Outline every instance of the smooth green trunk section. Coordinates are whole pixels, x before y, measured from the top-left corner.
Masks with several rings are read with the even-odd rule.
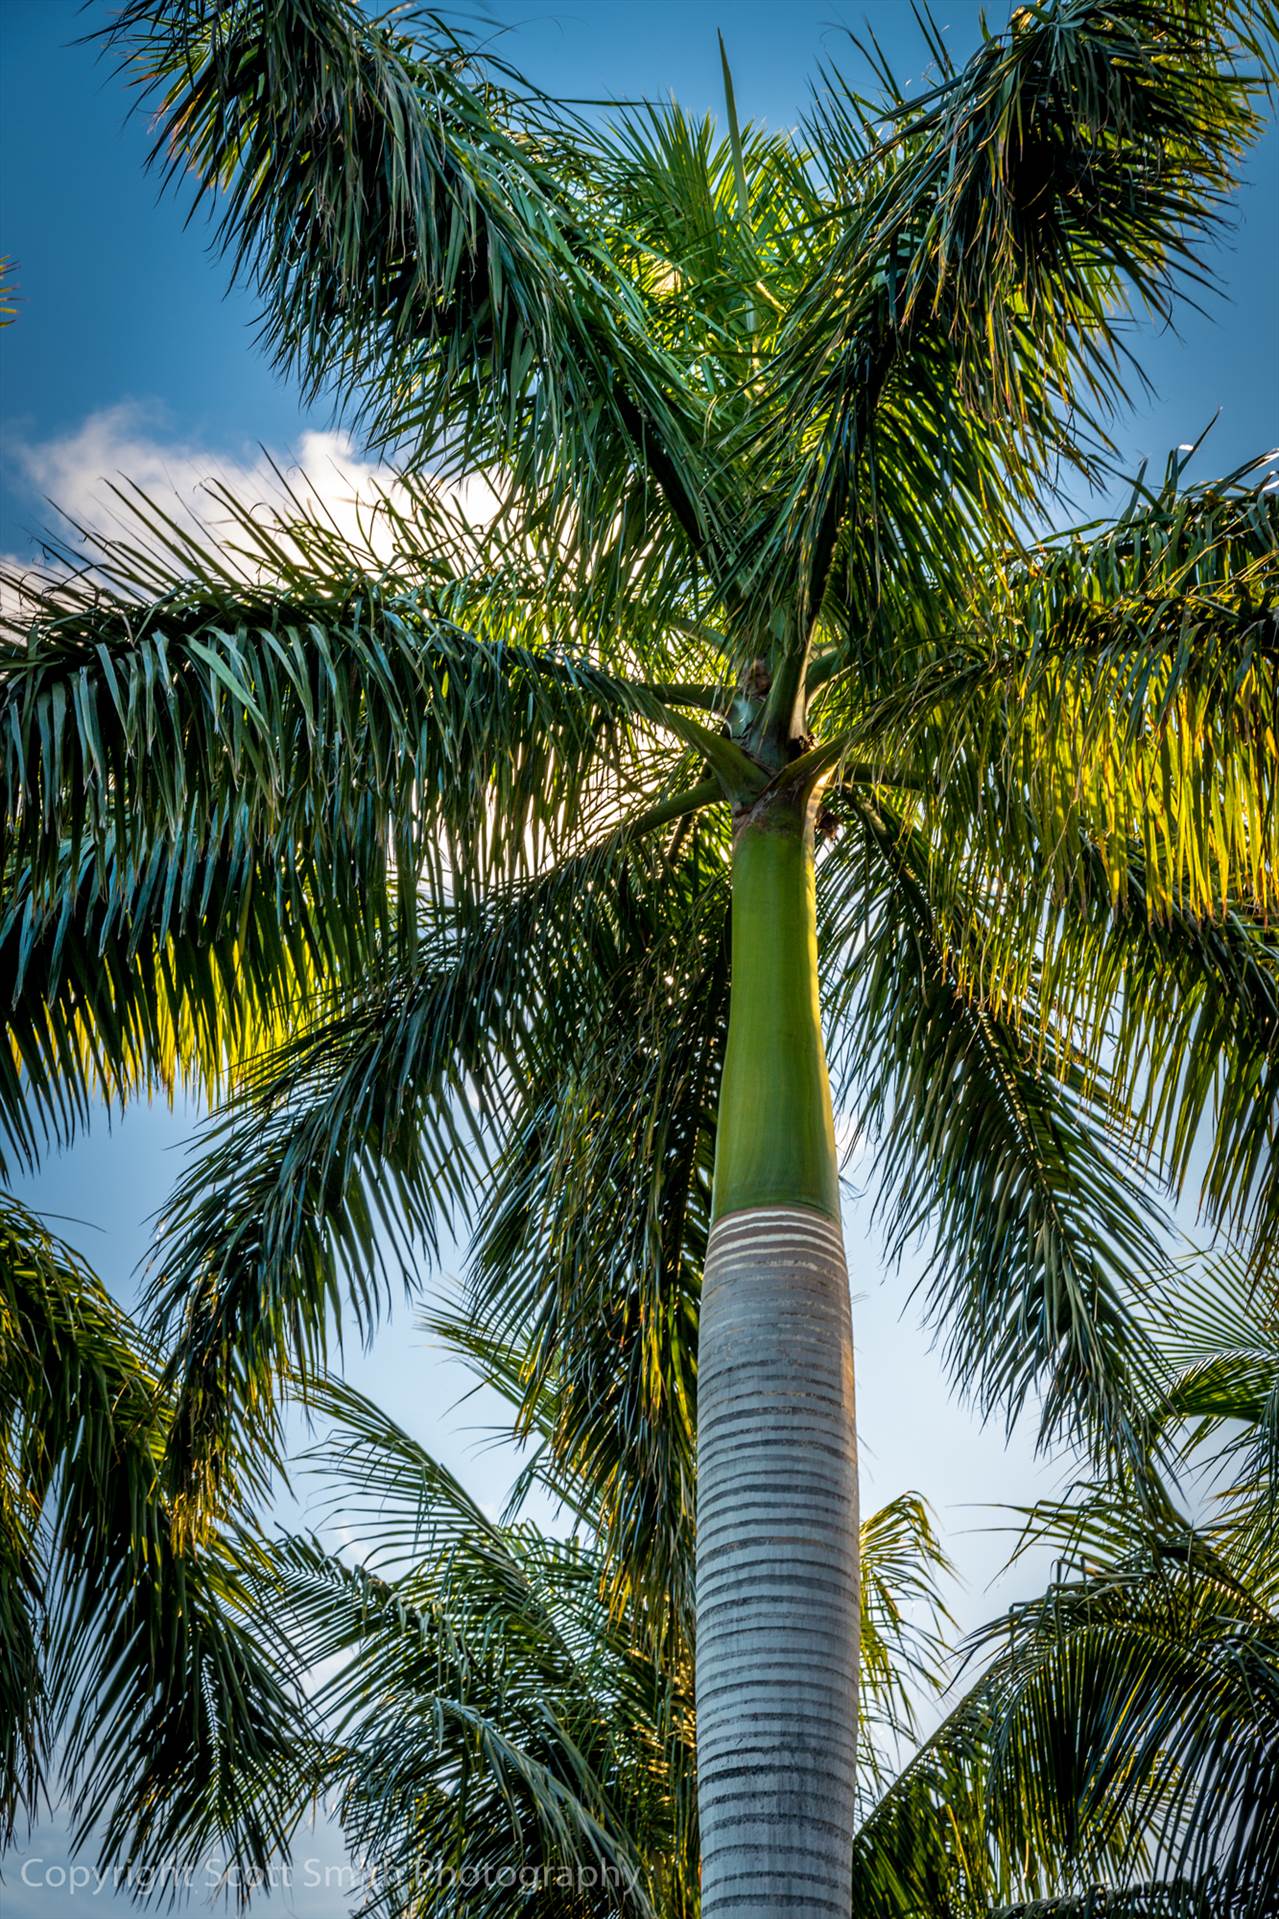
[[[739,829],[733,852],[731,1013],[719,1108],[713,1211],[716,1219],[745,1208],[773,1205],[808,1206],[838,1221],[840,1210],[832,1109],[819,1010],[814,868],[811,811],[804,802],[789,797],[759,804]]]

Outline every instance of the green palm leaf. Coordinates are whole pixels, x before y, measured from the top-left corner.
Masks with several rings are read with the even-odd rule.
[[[131,0],[105,34],[161,121],[154,157],[172,175],[191,170],[198,200],[222,193],[216,235],[234,270],[261,294],[266,341],[313,393],[328,382],[354,398],[373,438],[412,446],[420,462],[440,449],[460,469],[512,461],[521,486],[592,496],[591,524],[603,527],[621,509],[651,526],[669,500],[678,526],[700,546],[714,528],[701,478],[708,464],[678,376],[645,329],[636,293],[599,237],[599,208],[610,183],[586,124],[555,108],[463,30],[420,15],[409,33],[393,14],[377,20],[346,0]]]
[[[44,1790],[61,1785],[77,1845],[95,1833],[103,1862],[123,1867],[199,1855],[215,1842],[245,1871],[263,1871],[286,1843],[305,1798],[290,1767],[301,1701],[249,1627],[251,1569],[261,1549],[250,1533],[219,1532],[197,1559],[179,1549],[161,1484],[167,1414],[152,1353],[97,1279],[28,1212],[7,1198],[0,1209],[0,1435],[4,1496],[0,1508],[0,1681],[4,1686],[0,1822],[10,1838],[21,1817],[34,1817]]]
[[[1087,464],[1087,440],[1124,392],[1125,352],[1117,316],[1127,299],[1166,315],[1177,283],[1201,279],[1198,246],[1220,220],[1244,147],[1259,128],[1267,75],[1273,68],[1273,10],[1181,0],[1155,17],[1147,0],[1091,0],[1063,8],[1019,8],[1006,35],[990,36],[958,71],[937,40],[942,79],[931,93],[909,101],[880,61],[881,99],[862,99],[832,74],[810,128],[844,213],[844,230],[791,315],[776,358],[777,431],[807,450],[781,498],[776,538],[797,550],[803,595],[816,612],[841,521],[871,471],[878,485],[909,484],[911,465],[877,455],[879,423],[900,388],[912,419],[929,418],[932,457],[952,439],[971,445],[990,489],[983,510],[1035,496],[1054,457]],[[934,557],[943,575],[956,557],[950,542]]]
[[[231,1066],[286,1031],[326,991],[357,980],[396,942],[412,941],[414,875],[455,893],[513,880],[589,824],[614,825],[633,798],[659,794],[679,760],[659,731],[732,749],[647,688],[594,665],[582,649],[583,606],[565,588],[498,564],[507,549],[501,534],[470,537],[420,488],[405,507],[382,503],[399,545],[398,574],[299,507],[265,522],[227,494],[217,497],[240,541],[224,554],[135,500],[136,535],[88,546],[89,575],[19,580],[0,686],[8,903],[0,923],[0,979],[11,1024],[13,1066],[4,1065],[3,1116],[20,1154],[31,1160],[43,1130],[63,1138],[93,1093],[113,1098],[193,1072],[215,1089]],[[613,609],[609,653],[641,674],[666,662],[660,611],[629,623]],[[671,688],[675,702],[715,695],[696,686]]]
[[[661,1406],[691,1434],[688,1317],[706,1229],[714,1052],[694,1076],[680,1066],[687,1110],[668,1110],[662,1060],[680,1061],[679,1034],[660,1037],[661,1002],[652,1002],[651,1122],[672,1128],[671,1144],[656,1162],[632,1154],[634,1110],[626,1104],[597,1135],[599,1182],[629,1154],[636,1172],[629,1243],[618,1238],[619,1202],[590,1204],[562,1187],[563,1142],[543,1137],[547,1112],[573,1127],[596,1108],[581,1085],[602,1070],[607,1035],[586,1022],[589,1011],[617,1023],[634,1002],[623,994],[627,957],[649,930],[666,926],[669,958],[680,909],[702,889],[711,926],[696,964],[708,970],[711,1048],[722,1035],[724,969],[722,855],[688,852],[672,866],[659,842],[621,834],[490,900],[480,915],[439,913],[420,928],[413,954],[247,1073],[239,1098],[211,1124],[206,1144],[167,1209],[152,1285],[153,1311],[175,1346],[170,1370],[180,1389],[171,1457],[181,1485],[210,1498],[227,1467],[236,1423],[247,1417],[261,1436],[276,1372],[320,1364],[343,1291],[366,1333],[378,1316],[390,1271],[414,1272],[418,1253],[434,1254],[441,1227],[485,1220],[483,1263],[489,1274],[486,1319],[531,1338],[533,1307],[512,1300],[567,1298],[588,1349],[597,1323],[570,1283],[570,1272],[594,1270],[603,1293],[619,1288],[630,1257],[662,1292],[632,1319],[635,1379],[618,1406],[618,1419]],[[553,1252],[514,1222],[528,1183],[562,1203]],[[555,1350],[543,1335],[530,1379],[546,1377]],[[640,991],[654,992],[665,960],[656,947]],[[674,1508],[689,1511],[688,1458]]]
[[[1183,1521],[1148,1517],[1119,1507],[1101,1488],[1089,1488],[1077,1504],[1037,1509],[1028,1522],[1034,1537],[1058,1542],[1063,1558],[1062,1574],[1044,1597],[1017,1611],[1012,1627],[999,1755],[1006,1770],[994,1788],[1010,1807],[1023,1793],[1016,1776],[1028,1755],[1050,1756],[1055,1773],[1071,1777],[1081,1817],[1101,1840],[1123,1838],[1163,1866],[1167,1878],[1239,1888],[1240,1910],[1262,1915],[1273,1902],[1279,1882],[1279,1826],[1274,1813],[1279,1762],[1279,1636],[1272,1611],[1246,1563],[1233,1565]],[[995,1626],[987,1634],[988,1644],[1010,1626]]]
[[[1109,1104],[1101,1070],[1036,1035],[1039,1023],[985,995],[964,975],[962,947],[931,897],[927,842],[884,808],[859,802],[853,813],[859,844],[830,870],[832,939],[845,959],[834,1008],[842,1030],[832,1063],[860,1117],[880,1135],[878,1163],[893,1248],[928,1228],[935,1248],[925,1280],[931,1311],[945,1332],[948,1363],[985,1412],[1002,1405],[1014,1416],[1034,1388],[1042,1395],[1044,1437],[1087,1417],[1119,1452],[1141,1449],[1134,1423],[1134,1391],[1154,1360],[1134,1317],[1138,1289],[1164,1266],[1156,1218],[1101,1129],[1123,1115]]]

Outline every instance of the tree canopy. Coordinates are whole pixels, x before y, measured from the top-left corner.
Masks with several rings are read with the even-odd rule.
[[[1062,494],[1108,474],[1109,430],[1133,379],[1126,322],[1194,294],[1275,74],[1275,8],[1212,0],[1036,0],[958,66],[931,40],[934,81],[910,97],[882,70],[872,99],[831,69],[794,133],[739,125],[726,64],[726,129],[663,105],[582,119],[433,14],[374,16],[347,0],[128,0],[103,39],[157,122],[155,160],[262,303],[264,342],[309,393],[333,393],[406,476],[354,543],[297,495],[269,513],[215,490],[202,534],[124,486],[121,534],[75,529],[51,567],[7,578],[0,676],[2,1135],[6,1167],[28,1167],[108,1104],[186,1083],[216,1104],[198,1155],[164,1213],[139,1345],[77,1262],[17,1207],[4,1213],[12,1315],[9,1669],[23,1697],[40,1631],[38,1514],[51,1513],[88,1611],[128,1601],[113,1771],[119,1848],[223,1825],[263,1851],[288,1821],[212,1764],[209,1788],[157,1789],[166,1754],[229,1750],[217,1728],[163,1719],[205,1709],[190,1672],[223,1672],[235,1743],[275,1782],[284,1698],[239,1626],[240,1582],[266,1577],[241,1530],[287,1394],[318,1392],[338,1316],[373,1325],[401,1274],[418,1284],[446,1230],[471,1233],[463,1342],[514,1393],[547,1474],[592,1488],[590,1570],[553,1569],[592,1612],[607,1688],[635,1680],[608,1608],[645,1608],[647,1674],[675,1672],[690,1635],[697,1317],[728,1010],[727,933],[733,814],[764,796],[822,789],[816,878],[825,1016],[838,1101],[874,1141],[891,1246],[924,1239],[927,1301],[958,1389],[1009,1421],[1037,1406],[1043,1432],[1155,1500],[1161,1359],[1143,1301],[1170,1257],[1163,1197],[1194,1197],[1255,1284],[1272,1277],[1279,1243],[1279,723],[1279,495],[1260,463],[1207,484],[1143,472],[1118,516],[1061,533]],[[1131,1619],[1237,1605],[1237,1576],[1164,1595],[1147,1529]],[[1092,1573],[1024,1622],[1030,1641],[1105,1615]],[[14,1718],[10,1804],[30,1793],[40,1708]],[[495,1580],[528,1580],[541,1545],[486,1537]],[[593,1752],[570,1780],[558,1747],[554,1787],[599,1825]],[[495,512],[472,524],[450,487],[482,471]],[[70,1383],[37,1420],[31,1384],[51,1353]],[[991,1867],[981,1897],[1037,1896]],[[1228,1763],[1187,1736],[1191,1779]],[[189,1676],[153,1696],[146,1672]]]

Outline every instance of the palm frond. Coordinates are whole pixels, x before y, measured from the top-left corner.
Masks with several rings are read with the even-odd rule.
[[[225,546],[134,498],[129,536],[86,543],[86,571],[16,578],[9,647],[0,668],[6,907],[0,926],[0,960],[13,1057],[4,1067],[3,1114],[21,1156],[34,1158],[42,1129],[64,1138],[92,1094],[114,1098],[188,1074],[216,1090],[229,1065],[305,1012],[306,1000],[365,973],[376,951],[412,934],[417,879],[455,895],[526,872],[566,838],[621,819],[630,800],[650,798],[679,760],[659,731],[666,709],[657,695],[590,662],[584,612],[530,567],[496,569],[510,544],[466,534],[425,487],[381,504],[367,542],[349,540],[298,499],[266,517],[218,490]],[[661,609],[629,622],[612,607],[610,655],[643,671],[664,666]],[[401,572],[388,571],[375,547],[392,531]],[[673,713],[674,738],[707,732]]]
[[[1279,1124],[1279,947],[1264,919],[1239,906],[1205,917],[1175,907],[1158,912],[1149,898],[1141,856],[1133,849],[1122,902],[1116,905],[1100,851],[1080,848],[1074,892],[1055,914],[1045,914],[1040,982],[1044,1005],[1055,1008],[1065,1030],[1079,1033],[1086,1055],[1105,1047],[1115,1092],[1131,1113],[1136,1134],[1159,1177],[1174,1193],[1194,1196],[1213,1224],[1235,1235],[1258,1276],[1272,1265],[1279,1229],[1275,1153]]]
[[[595,1486],[606,1513],[600,1530],[622,1594],[634,1584],[671,1602],[677,1627],[687,1637],[691,1603],[697,1304],[709,1225],[717,1091],[728,1019],[728,883],[723,832],[701,827],[673,859],[629,888],[611,954],[602,954],[592,993],[579,999],[577,1043],[567,1059],[562,1048],[533,1048],[525,1063],[525,1092],[479,1220],[463,1308],[479,1334],[519,1353],[530,1409],[545,1386],[554,1393],[556,1428],[550,1443],[556,1463]]]
[[[831,997],[832,1071],[863,1122],[879,1137],[877,1162],[893,1251],[927,1229],[934,1247],[923,1284],[955,1378],[986,1413],[1000,1407],[1011,1423],[1033,1389],[1043,1395],[1041,1437],[1065,1432],[1138,1458],[1143,1450],[1134,1421],[1134,1392],[1154,1360],[1136,1313],[1138,1288],[1165,1264],[1157,1220],[1121,1154],[1123,1114],[1110,1105],[1102,1068],[1054,1046],[1033,1017],[1012,1017],[968,980],[954,958],[962,940],[931,897],[928,847],[921,835],[872,799],[849,802],[858,838],[823,864],[828,940],[837,953]],[[1119,1122],[1118,1140],[1099,1131]]]
[[[19,1816],[34,1816],[41,1792],[60,1784],[78,1845],[94,1834],[106,1865],[153,1869],[218,1842],[247,1879],[284,1851],[307,1794],[292,1765],[303,1705],[250,1630],[248,1576],[258,1545],[249,1533],[217,1532],[197,1557],[177,1550],[160,1474],[167,1412],[153,1353],[85,1265],[14,1201],[0,1205],[0,1440],[3,1444],[0,1549],[5,1566],[0,1677],[5,1684],[1,1824],[11,1837]]]
[[[69,856],[48,888],[33,889],[29,869],[15,876],[0,922],[0,1003],[6,1014],[6,1044],[0,1055],[0,1155],[33,1167],[51,1140],[66,1144],[101,1106],[123,1105],[130,1097],[198,1088],[206,1095],[222,1090],[248,1060],[280,1042],[298,1019],[335,992],[364,978],[390,937],[385,902],[353,885],[368,848],[334,843],[332,862],[317,867],[307,846],[299,846],[290,871],[260,857],[240,818],[152,846],[143,858],[115,860],[111,848]]]
[[[331,1730],[330,1766],[351,1848],[377,1866],[375,1911],[461,1912],[491,1915],[508,1910],[512,1883],[533,1890],[531,1911],[651,1915],[666,1880],[675,1903],[661,1909],[685,1914],[694,1878],[686,1821],[691,1803],[691,1729],[686,1679],[662,1673],[604,1602],[600,1556],[589,1542],[554,1541],[523,1525],[500,1526],[484,1516],[452,1477],[370,1403],[346,1388],[320,1383],[307,1397],[335,1425],[313,1454],[365,1559],[351,1567],[302,1539],[283,1542],[264,1598],[298,1658],[333,1671],[316,1696],[317,1709]],[[685,1779],[681,1795],[665,1747],[673,1737],[683,1744]]]
[[[1014,497],[1034,498],[1056,459],[1087,463],[1084,448],[1126,388],[1122,305],[1133,301],[1167,317],[1176,291],[1204,280],[1198,248],[1221,223],[1243,150],[1259,129],[1265,84],[1274,71],[1273,10],[1214,0],[1183,0],[1157,8],[1145,0],[1087,0],[1086,4],[1022,8],[957,71],[942,50],[942,78],[932,91],[911,101],[880,61],[881,100],[861,99],[832,72],[809,133],[846,208],[842,233],[793,311],[777,355],[778,428],[807,449],[778,502],[777,537],[795,548],[815,611],[838,529],[876,435],[876,410],[899,390],[945,489],[950,435],[990,448],[991,504],[1004,495],[995,467],[1009,474]],[[892,485],[892,463],[876,462]]]
[[[1215,1876],[1201,1882],[1175,1881],[1150,1881],[1119,1889],[1097,1886],[1076,1894],[1002,1906],[991,1912],[988,1919],[1248,1919],[1256,1910],[1246,1885],[1235,1886]]]
[[[161,126],[153,157],[171,178],[194,175],[196,200],[215,203],[217,244],[262,299],[264,337],[281,363],[299,372],[308,393],[330,384],[353,399],[373,439],[408,447],[416,461],[447,459],[459,470],[502,466],[530,501],[546,488],[589,505],[588,523],[604,527],[617,515],[700,545],[713,535],[715,514],[698,414],[689,414],[680,374],[646,332],[641,302],[608,253],[600,211],[610,183],[595,165],[590,125],[535,91],[468,30],[425,12],[374,17],[348,0],[130,0],[106,34]]]
[[[1212,1538],[1226,1565],[1239,1569],[1252,1589],[1273,1608],[1279,1589],[1279,1337],[1272,1296],[1241,1256],[1228,1246],[1182,1260],[1154,1314],[1153,1331],[1167,1372],[1150,1415],[1157,1429],[1175,1435],[1182,1472],[1192,1481],[1206,1471],[1212,1488]]]
[[[917,1732],[919,1695],[941,1694],[946,1682],[947,1655],[940,1631],[951,1621],[941,1598],[941,1579],[953,1570],[939,1542],[926,1502],[916,1493],[904,1493],[862,1520],[860,1530],[860,1617],[858,1705],[862,1736],[859,1754],[859,1797],[866,1808],[886,1789],[903,1745]]]
[[[392,1273],[415,1276],[419,1257],[433,1257],[441,1229],[472,1223],[507,1203],[501,1190],[486,1197],[485,1184],[508,1137],[515,1141],[560,1080],[582,1073],[595,1023],[609,1017],[637,931],[660,913],[673,916],[688,862],[671,872],[662,846],[625,829],[505,892],[494,892],[478,913],[441,908],[422,917],[411,958],[382,965],[338,1010],[303,1026],[295,1039],[247,1069],[239,1095],[209,1125],[204,1146],[167,1208],[152,1280],[152,1309],[172,1344],[171,1373],[179,1392],[170,1463],[198,1509],[216,1495],[240,1420],[269,1440],[277,1370],[309,1372],[321,1363],[344,1294],[366,1334],[381,1312]],[[683,1162],[672,1142],[665,1174],[674,1182]],[[656,1392],[664,1375],[650,1352],[645,1360]],[[703,1139],[700,1176],[708,1179],[709,1147]],[[702,1105],[696,1117],[706,1133],[710,1110]]]
[[[882,699],[848,718],[865,740],[929,770],[939,818],[958,808],[981,850],[1008,870],[1015,861],[1037,885],[1070,895],[1081,843],[1099,848],[1115,900],[1123,900],[1135,845],[1150,917],[1221,914],[1232,905],[1263,913],[1274,904],[1279,820],[1272,747],[1279,707],[1279,501],[1269,469],[1253,466],[1201,487],[1184,485],[1185,455],[1175,454],[1157,488],[1138,481],[1120,517],[1020,551],[970,576],[967,607],[951,628],[879,667]]]
[[[955,965],[987,997],[1008,1008],[1035,1000],[1041,1032],[1108,1062],[1114,1092],[1160,1177],[1178,1193],[1200,1172],[1205,1212],[1248,1244],[1263,1270],[1276,1232],[1275,1131],[1276,958],[1268,923],[1279,835],[1271,741],[1276,723],[1279,524],[1267,476],[1248,470],[1201,488],[1185,488],[1178,456],[1157,488],[1138,487],[1119,522],[1027,551],[969,583],[967,626],[908,645],[855,691],[851,677],[823,682],[823,722],[846,735],[880,777],[914,777],[902,800],[930,843],[929,888],[956,941],[974,893],[984,900],[980,935],[955,947]]]
[[[474,871],[478,849],[518,867],[525,833],[550,830],[579,797],[585,769],[614,728],[636,714],[642,697],[571,649],[537,642],[539,606],[529,610],[527,645],[509,630],[514,598],[499,596],[508,621],[499,633],[466,631],[437,606],[441,573],[456,606],[459,588],[446,568],[424,578],[414,565],[439,529],[437,552],[450,556],[456,538],[426,491],[413,500],[423,519],[408,567],[397,573],[305,511],[263,519],[226,489],[213,488],[224,522],[222,543],[175,524],[141,495],[131,502],[134,537],[90,537],[53,577],[16,574],[3,667],[4,806],[13,852],[41,881],[92,845],[104,861],[192,831],[198,820],[239,819],[281,858],[302,842],[324,852],[330,835],[365,836],[385,861],[392,847],[406,874],[428,861],[456,876]]]
[[[975,1643],[996,1650],[995,1670],[1004,1688],[993,1798],[1011,1809],[1021,1792],[1018,1775],[1035,1756],[1071,1785],[1082,1819],[1100,1842],[1123,1834],[1169,1879],[1229,1886],[1240,1911],[1259,1916],[1272,1909],[1279,1883],[1279,1629],[1262,1593],[1220,1559],[1212,1540],[1182,1522],[1115,1509],[1113,1494],[1095,1486],[1064,1506],[1037,1508],[1031,1520],[1037,1539],[1055,1539],[1063,1558],[1048,1593],[981,1632]]]
[[[1037,1511],[1036,1538],[1055,1537],[1062,1555],[1047,1593],[974,1634],[968,1652],[990,1660],[868,1815],[856,1839],[856,1910],[878,1915],[947,1912],[987,1915],[1167,1914],[1202,1919],[1217,1912],[1258,1919],[1272,1908],[1275,1865],[1273,1778],[1278,1761],[1275,1621],[1183,1521],[1154,1531],[1147,1515],[1115,1507],[1113,1486],[1076,1489],[1076,1498]]]

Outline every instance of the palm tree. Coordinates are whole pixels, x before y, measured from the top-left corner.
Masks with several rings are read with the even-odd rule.
[[[527,1901],[532,1911],[694,1915],[698,1909],[692,1648],[653,1631],[647,1605],[616,1611],[607,1602],[592,1486],[551,1476],[575,1516],[571,1538],[548,1537],[522,1519],[488,1519],[453,1478],[376,1407],[348,1388],[324,1382],[308,1398],[329,1426],[309,1460],[333,1487],[332,1517],[340,1516],[351,1546],[336,1555],[311,1537],[286,1538],[265,1558],[257,1589],[266,1638],[296,1670],[323,1665],[330,1678],[313,1697],[304,1790],[327,1790],[384,1910],[509,1911],[512,1887],[542,1894]],[[865,1684],[862,1711],[863,1797],[867,1804],[887,1774],[877,1739],[909,1731],[912,1681],[937,1684],[940,1552],[922,1502],[908,1494],[862,1525]]]
[[[1279,1547],[1275,1437],[1279,1424],[1279,1335],[1272,1292],[1259,1292],[1245,1262],[1227,1248],[1209,1259],[1194,1258],[1175,1271],[1151,1325],[1160,1356],[1158,1383],[1145,1413],[1151,1446],[1160,1444],[1203,1515],[1194,1524],[1172,1492],[1150,1502],[1133,1483],[1082,1484],[1066,1501],[1046,1502],[1025,1516],[1027,1538],[1053,1541],[1067,1570],[1047,1594],[1020,1611],[1014,1630],[1032,1656],[1019,1662],[1019,1727],[1007,1740],[1008,1783],[1027,1759],[1074,1750],[1077,1782],[1094,1843],[1102,1842],[1108,1814],[1095,1815],[1120,1779],[1147,1781],[1160,1802],[1140,1841],[1154,1841],[1175,1873],[1164,1895],[1169,1910],[1262,1914],[1279,1903]],[[1075,1670],[1067,1675],[1056,1668],[1062,1646],[1075,1652]]]
[[[1149,1438],[1166,1431],[1182,1471],[1246,1462],[1212,1512],[1194,1525],[1169,1491],[1111,1477],[1025,1514],[1023,1542],[1051,1540],[1058,1556],[1049,1589],[972,1636],[959,1661],[946,1659],[938,1575],[947,1569],[920,1500],[907,1494],[861,1526],[863,1676],[852,1911],[878,1919],[1213,1919],[1264,1919],[1279,1895],[1279,1629],[1273,1440],[1279,1357],[1274,1324],[1236,1261],[1182,1270],[1152,1323],[1160,1374],[1145,1413]],[[575,1521],[571,1538],[550,1538],[514,1515],[494,1522],[420,1446],[351,1388],[320,1381],[307,1398],[327,1426],[308,1463],[333,1490],[328,1518],[343,1520],[342,1554],[309,1537],[286,1538],[256,1562],[259,1630],[292,1670],[325,1670],[302,1741],[301,1791],[328,1790],[365,1873],[371,1911],[504,1916],[516,1887],[529,1912],[678,1915],[698,1912],[692,1648],[662,1630],[662,1608],[607,1605],[598,1482],[542,1456],[535,1469]],[[518,1394],[517,1357],[478,1340],[467,1315],[434,1314],[428,1326],[487,1383]],[[920,1690],[940,1692],[952,1683],[941,1722],[920,1742],[915,1715]],[[535,1433],[551,1441],[558,1411],[545,1397],[535,1410]]]
[[[1123,398],[1125,301],[1167,316],[1222,215],[1273,67],[1274,10],[1219,0],[1042,0],[955,69],[938,42],[933,90],[866,101],[831,73],[801,136],[740,127],[726,71],[728,133],[658,108],[585,124],[438,21],[375,21],[348,0],[129,0],[109,40],[160,114],[157,157],[218,207],[218,239],[263,300],[265,338],[310,391],[336,390],[407,475],[355,547],[301,499],[273,517],[221,496],[208,537],[134,499],[138,530],[77,548],[51,576],[17,579],[0,692],[6,829],[0,971],[11,1023],[0,1100],[18,1161],[85,1121],[91,1104],[188,1079],[233,1093],[166,1217],[153,1303],[173,1403],[161,1450],[174,1540],[190,1549],[277,1440],[278,1381],[316,1372],[342,1295],[371,1324],[389,1276],[464,1216],[476,1230],[468,1309],[477,1336],[520,1350],[527,1408],[553,1390],[552,1455],[598,1476],[606,1578],[618,1603],[642,1590],[695,1645],[703,1908],[708,1917],[846,1910],[854,1825],[859,1611],[851,1327],[823,1011],[838,1102],[874,1133],[890,1241],[932,1233],[928,1293],[957,1382],[987,1412],[1042,1398],[1044,1431],[1141,1464],[1134,1409],[1153,1364],[1132,1287],[1162,1261],[1160,1222],[1135,1167],[1180,1190],[1206,1136],[1206,1206],[1264,1269],[1276,1244],[1276,502],[1254,470],[1191,489],[1177,461],[1111,524],[1044,539],[1057,475],[1102,473],[1106,419]],[[482,471],[503,501],[491,522],[469,525],[440,480]],[[698,1485],[698,1565],[681,1550]]]
[[[3,1623],[7,1821],[39,1782],[68,1791],[82,1837],[97,1827],[105,1866],[164,1892],[181,1887],[182,1863],[223,1854],[243,1892],[277,1868],[314,1797],[326,1796],[363,1871],[351,1887],[367,1912],[503,1919],[512,1907],[578,1919],[676,1919],[699,1911],[692,1648],[649,1594],[609,1604],[601,1480],[536,1450],[511,1507],[539,1477],[574,1520],[571,1536],[548,1536],[512,1514],[496,1522],[410,1437],[349,1386],[312,1380],[305,1399],[326,1428],[305,1463],[334,1489],[326,1518],[341,1522],[341,1552],[304,1533],[268,1542],[251,1525],[219,1530],[193,1556],[150,1469],[170,1406],[140,1334],[85,1268],[27,1218],[5,1214],[6,1286],[0,1365],[8,1440],[4,1545],[19,1606]],[[1158,1317],[1162,1376],[1145,1416],[1150,1436],[1196,1422],[1174,1451],[1186,1462],[1245,1461],[1212,1520],[1198,1525],[1110,1480],[1026,1515],[1026,1537],[1055,1540],[1059,1562],[1049,1590],[974,1636],[939,1725],[918,1743],[916,1702],[945,1683],[940,1552],[921,1501],[906,1494],[863,1523],[858,1811],[851,1910],[880,1919],[1265,1919],[1279,1889],[1279,1622],[1275,1613],[1274,1328],[1239,1268],[1221,1260]],[[518,1404],[521,1357],[479,1340],[467,1316],[434,1315],[430,1330]],[[535,1437],[552,1442],[559,1420],[553,1392],[535,1405]]]

